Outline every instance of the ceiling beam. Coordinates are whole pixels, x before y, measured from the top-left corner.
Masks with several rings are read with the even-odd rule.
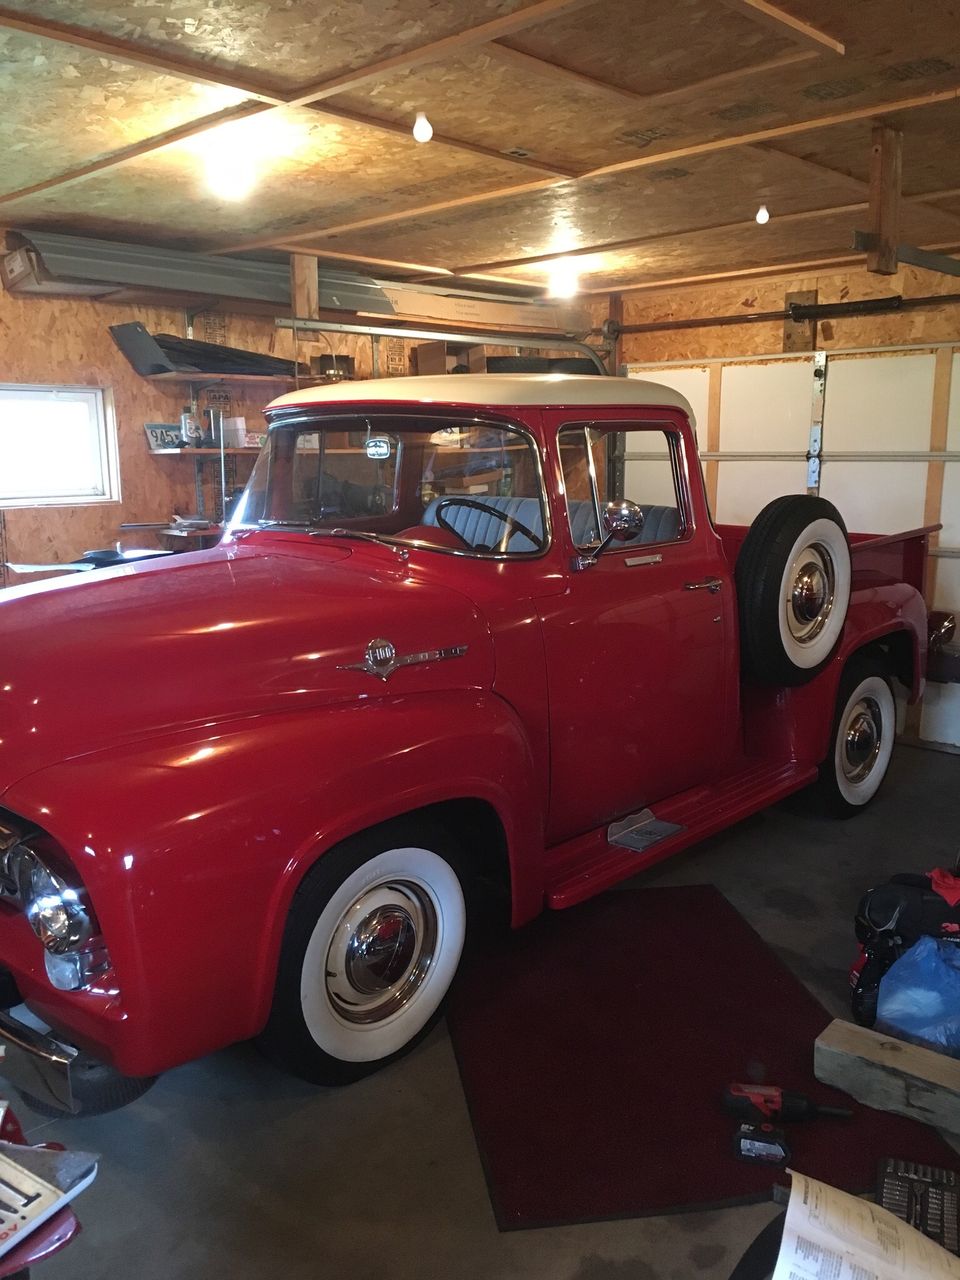
[[[348,262],[359,265],[411,272],[423,273],[427,272],[438,278],[445,278],[455,274],[448,269],[440,267],[363,255],[340,252],[334,249],[323,249],[301,246],[287,246],[279,242],[276,248],[289,251],[293,255],[304,255],[319,259]]]
[[[844,44],[809,24],[764,0],[718,0],[722,5],[773,31],[780,36],[816,49],[820,52],[829,51],[842,56],[845,52]]]
[[[248,101],[176,127],[162,134],[145,139],[90,162],[18,190],[0,194],[0,204],[5,204],[40,193],[92,175],[227,123],[245,118],[272,109],[266,104]]]
[[[288,100],[290,106],[303,106],[337,94],[346,93],[371,81],[430,62],[446,58],[481,44],[510,35],[589,4],[596,0],[538,0],[513,12],[452,34],[413,49],[342,73],[336,76],[300,88]]]
[[[581,171],[562,165],[536,159],[532,157],[519,157],[435,131],[430,145],[438,145],[560,178],[570,178],[578,176]],[[310,104],[308,109],[327,116],[375,129],[392,133],[401,137],[407,142],[411,141],[411,128],[409,124],[368,116],[363,113],[322,104]]]
[[[85,49],[98,55],[129,65],[143,65],[163,74],[193,82],[228,88],[272,105],[282,104],[285,99],[279,91],[239,69],[223,70],[212,64],[159,51],[130,41],[45,18],[37,18],[0,6],[0,27]]]
[[[623,283],[612,281],[604,285],[582,289],[583,294],[607,294],[613,291],[620,293],[652,292],[688,286],[706,285],[741,279],[768,277],[794,279],[799,275],[824,269],[838,270],[848,267],[862,267],[865,262],[865,253],[846,255],[773,264],[635,283]],[[929,250],[950,253],[960,251],[960,240],[924,247]]]
[[[827,175],[832,179],[841,180],[860,193],[869,194],[870,181],[810,158],[799,156],[768,144],[755,144],[746,148],[764,156],[774,156],[779,160],[786,160],[799,170],[816,177]],[[955,192],[949,190],[930,193],[918,193],[911,195],[904,195],[903,199],[921,207],[925,206],[928,201],[949,198]],[[937,208],[931,204],[930,211],[943,219],[947,219],[960,225],[960,214]]]
[[[701,93],[710,92],[749,77],[809,61],[819,55],[810,51],[795,51],[673,88],[647,94],[608,82],[495,41],[484,47],[483,53],[498,61],[515,66],[526,72],[570,86],[577,87],[635,106],[649,106],[695,96]]]
[[[898,256],[897,249],[900,239],[900,213],[902,193],[902,167],[903,137],[902,132],[878,123],[872,130],[871,160],[869,194],[870,233],[874,241],[867,254],[867,270],[874,274],[895,275],[898,269]]]
[[[911,110],[940,103],[960,100],[960,85],[949,89],[847,110],[771,128],[690,145],[669,151],[661,151],[605,166],[580,174],[576,182],[594,178],[759,143],[766,143],[777,138],[818,131],[836,125],[870,118],[879,114]],[[294,244],[322,237],[331,237],[508,198],[549,188],[558,184],[548,179],[538,182],[524,183],[360,219],[331,226],[320,224],[299,232],[267,233],[242,243],[222,247],[219,252],[236,252],[274,245],[281,236],[285,244]]]

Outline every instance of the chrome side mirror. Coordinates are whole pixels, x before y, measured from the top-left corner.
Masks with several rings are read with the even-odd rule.
[[[638,504],[626,499],[607,502],[601,512],[601,520],[605,536],[595,551],[587,555],[582,554],[575,556],[571,567],[577,572],[596,564],[600,555],[615,541],[626,542],[638,536],[642,531],[645,518]]]
[[[598,554],[612,541],[628,541],[642,533],[644,522],[644,514],[637,504],[627,499],[607,502],[601,514],[603,526],[606,537],[598,550]]]

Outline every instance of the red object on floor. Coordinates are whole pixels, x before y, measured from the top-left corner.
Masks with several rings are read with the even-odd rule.
[[[806,1095],[821,1105],[851,1106],[853,1120],[823,1119],[787,1127],[794,1168],[854,1193],[873,1190],[878,1159],[886,1155],[955,1169],[960,1160],[932,1129],[913,1121],[864,1107],[814,1079],[812,1045],[831,1017],[720,893],[710,886],[615,891],[569,911],[548,914],[473,960],[457,987],[447,1018],[494,1210],[501,1230],[688,1211],[768,1200],[774,1182],[789,1182],[785,1171],[738,1161],[733,1156],[734,1119],[723,1110],[722,1093],[731,1080],[751,1079],[754,1064],[762,1064],[766,1081]]]

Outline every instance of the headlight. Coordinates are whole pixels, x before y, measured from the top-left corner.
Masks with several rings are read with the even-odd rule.
[[[17,843],[3,852],[0,874],[0,895],[13,901],[23,909],[35,933],[49,952],[61,954],[83,947],[95,933],[95,926],[79,891],[50,869],[33,850],[23,843]]]

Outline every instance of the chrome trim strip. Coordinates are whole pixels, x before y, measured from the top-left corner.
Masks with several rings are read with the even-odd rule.
[[[655,554],[636,557],[629,557],[625,559],[624,564],[628,567],[661,563],[663,559],[662,554]]]
[[[378,678],[385,682],[397,670],[405,667],[452,659],[465,655],[468,649],[467,645],[453,646],[418,652],[398,657],[391,642],[380,639],[371,641],[367,646],[364,661],[360,663],[337,666],[340,671],[358,671]]]

